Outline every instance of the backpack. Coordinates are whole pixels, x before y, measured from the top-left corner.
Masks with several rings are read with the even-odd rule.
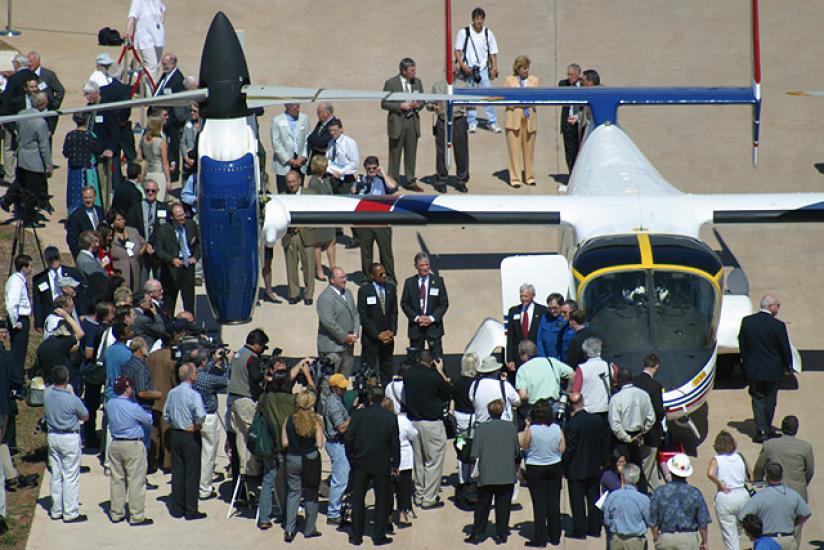
[[[477,484],[475,481],[469,481],[465,483],[457,485],[455,489],[455,504],[460,510],[467,511],[473,511],[479,499],[479,492]]]
[[[258,406],[251,425],[247,433],[246,445],[248,450],[257,457],[262,459],[276,456],[277,452],[268,421],[263,412],[262,407]]]
[[[123,44],[124,40],[116,29],[108,27],[102,27],[98,33],[98,44],[102,46],[118,46]]]

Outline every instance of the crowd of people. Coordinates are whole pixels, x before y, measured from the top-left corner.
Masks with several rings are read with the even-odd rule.
[[[561,543],[561,492],[565,479],[572,517],[565,538],[600,537],[604,528],[608,547],[641,549],[650,531],[657,548],[706,548],[711,517],[704,495],[686,481],[694,474],[690,457],[678,452],[660,461],[666,435],[659,357],[649,353],[641,365],[616,365],[606,360],[601,339],[575,301],[551,293],[545,307],[535,302],[535,288],[526,282],[520,289],[520,303],[509,309],[507,345],[489,356],[463,355],[459,376],[449,377],[443,364],[444,319],[450,307],[445,279],[434,272],[426,252],[414,256],[414,274],[401,282],[394,260],[391,228],[355,228],[348,239],[332,228],[290,228],[283,240],[289,303],[317,308],[317,356],[289,364],[278,347],[267,355],[269,337],[261,328],[250,331],[242,348],[231,354],[194,327],[195,287],[200,256],[196,206],[197,138],[202,123],[197,103],[184,108],[150,108],[145,128],[133,129],[129,109],[75,114],[62,150],[68,164],[66,242],[75,266],[66,266],[56,246],[44,249],[45,270],[34,275],[32,257],[18,254],[5,291],[8,319],[2,322],[0,358],[0,472],[8,485],[27,487],[38,482],[14,470],[16,399],[22,397],[27,376],[44,378],[52,519],[74,524],[88,519],[79,506],[81,450],[98,449],[111,491],[110,520],[142,527],[154,523],[145,513],[146,490],[157,490],[160,473],[171,474],[170,516],[192,520],[206,518],[198,502],[217,497],[214,468],[223,429],[234,496],[258,507],[257,526],[264,531],[281,522],[284,541],[322,536],[317,526],[321,496],[327,500],[326,523],[339,529],[350,523],[349,543],[360,545],[367,530],[365,496],[370,487],[375,493],[371,535],[376,546],[389,543],[394,529],[411,527],[416,509],[442,508],[443,475],[452,438],[458,475],[454,503],[474,513],[467,544],[486,539],[489,512],[495,502],[495,542],[508,542],[511,508],[524,482],[534,510],[530,548]],[[815,472],[810,445],[798,438],[798,418],[785,417],[779,434],[772,426],[778,382],[789,362],[785,327],[776,325],[777,299],[764,297],[761,314],[742,325],[741,346],[762,450],[751,474],[730,433],[718,433],[707,476],[718,489],[713,505],[726,548],[740,548],[739,525],[758,547],[796,548],[809,513],[806,488]],[[271,120],[272,169],[276,193],[389,195],[403,188],[417,193],[416,158],[422,109],[435,112],[436,192],[447,192],[448,175],[444,154],[447,105],[437,102],[385,102],[389,153],[386,171],[374,154],[363,158],[330,103],[318,103],[315,129],[296,103]],[[4,127],[4,169],[10,190],[0,205],[35,223],[37,210],[53,212],[47,182],[54,169],[51,146],[57,120],[32,118]],[[457,107],[452,114],[458,192],[469,191],[469,137],[481,125],[506,137],[510,186],[535,185],[534,151],[538,112],[532,107],[507,107],[502,129],[491,106],[482,125],[475,110]],[[197,85],[177,68],[177,56],[164,50],[162,0],[132,0],[126,36],[140,54],[155,95],[177,92]],[[59,108],[66,93],[55,73],[41,66],[39,53],[16,56],[0,100],[3,114]],[[453,41],[457,86],[486,88],[498,78],[498,43],[479,7]],[[89,105],[127,99],[132,94],[121,67],[105,52],[81,90]],[[571,172],[587,123],[587,111],[571,106],[562,108],[561,125],[568,167]],[[361,284],[355,296],[334,253],[337,239],[361,249]],[[413,59],[403,58],[384,91],[423,93]],[[517,56],[505,87],[539,87],[527,56]],[[598,86],[599,74],[572,63],[559,86]],[[407,357],[396,365],[399,312],[407,318]],[[272,302],[272,250],[267,248],[263,265],[264,294]],[[33,365],[25,362],[30,329],[44,334]],[[762,478],[768,486],[751,497],[752,482]],[[332,470],[324,481],[321,464],[324,452]],[[447,91],[444,80],[431,87],[436,94]],[[315,281],[330,283],[315,298]],[[0,519],[5,515],[4,491],[0,491]]]

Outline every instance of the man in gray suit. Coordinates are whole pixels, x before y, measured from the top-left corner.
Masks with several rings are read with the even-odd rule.
[[[38,89],[46,94],[48,99],[48,109],[55,110],[61,107],[65,94],[65,90],[55,72],[46,68],[41,65],[41,57],[39,53],[35,51],[31,51],[27,55],[29,63],[29,68],[37,77],[37,81]],[[48,117],[47,122],[51,136],[54,134],[59,117]]]
[[[426,104],[422,101],[408,101],[400,102],[383,100],[381,104],[382,109],[388,111],[387,118],[387,126],[389,141],[389,176],[400,183],[400,163],[402,153],[404,157],[404,168],[406,180],[404,187],[409,190],[420,192],[424,190],[417,184],[415,175],[417,146],[420,135],[420,117],[419,112]],[[423,86],[421,80],[416,78],[416,65],[413,59],[405,58],[400,61],[399,68],[399,74],[386,81],[383,90],[389,92],[423,93]]]
[[[106,289],[108,282],[108,276],[100,264],[95,254],[98,244],[94,231],[83,231],[78,238],[78,243],[80,250],[75,260],[75,264],[81,276],[81,284],[82,290],[81,294],[85,296],[87,304],[94,304],[102,298]]]
[[[319,322],[317,339],[318,353],[321,358],[331,354],[336,354],[338,358],[335,370],[349,377],[353,370],[354,348],[361,327],[357,306],[351,291],[346,288],[347,276],[345,270],[339,267],[333,267],[331,273],[330,284],[319,296],[317,302],[317,309]]]
[[[18,132],[17,167],[17,182],[24,190],[34,193],[37,197],[39,207],[49,210],[51,209],[48,199],[47,177],[51,176],[53,172],[48,126],[44,118],[32,118],[17,122]],[[24,110],[21,114],[37,113],[46,109],[48,105],[48,98],[44,92],[35,92],[31,97],[32,108]]]
[[[785,484],[799,493],[806,503],[808,500],[807,487],[814,475],[814,458],[811,445],[807,442],[796,437],[800,425],[797,416],[789,415],[782,420],[781,427],[782,436],[765,441],[754,468],[754,480],[760,480],[764,478],[766,465],[771,462],[779,463],[783,466]]]
[[[305,176],[308,164],[308,137],[310,133],[308,116],[300,112],[300,105],[296,103],[286,103],[285,112],[273,117],[271,127],[271,135],[273,150],[273,169],[276,174],[277,190],[278,194],[287,194],[286,181],[286,174],[291,170],[296,170]]]

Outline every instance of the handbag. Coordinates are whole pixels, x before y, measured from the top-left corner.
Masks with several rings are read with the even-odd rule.
[[[454,415],[455,414],[447,409],[444,412],[442,420],[445,428],[446,434],[446,439],[456,439],[458,430],[457,427],[457,421]]]

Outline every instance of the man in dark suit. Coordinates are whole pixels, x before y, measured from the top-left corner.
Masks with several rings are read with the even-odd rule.
[[[651,494],[656,488],[664,483],[659,471],[657,453],[663,438],[663,427],[662,423],[666,413],[663,402],[663,385],[654,378],[660,369],[660,361],[657,355],[652,353],[644,356],[643,371],[633,378],[632,384],[643,390],[649,395],[655,415],[655,425],[645,434],[641,451],[643,475],[648,487],[648,493]]]
[[[416,155],[418,140],[420,136],[420,118],[419,111],[425,106],[425,102],[411,101],[398,102],[385,100],[381,102],[381,108],[387,111],[387,126],[389,141],[389,176],[399,183],[400,179],[400,168],[401,154],[404,158],[404,170],[406,179],[405,188],[413,191],[422,192],[423,190],[417,183],[415,174],[416,170]],[[423,93],[423,88],[421,80],[416,78],[416,64],[411,58],[405,58],[400,61],[399,68],[399,74],[386,81],[383,90],[388,92]]]
[[[586,317],[585,312],[581,309],[577,309],[569,313],[569,325],[575,332],[575,334],[570,342],[567,352],[563,360],[569,366],[574,369],[584,362],[588,359],[582,348],[583,343],[587,338],[600,336],[586,324]],[[602,349],[602,356],[604,354]]]
[[[133,131],[130,119],[131,108],[125,108],[101,112],[105,118],[111,119],[110,127],[114,133],[114,140],[117,146],[117,156],[112,157],[115,164],[113,171],[113,185],[122,180],[122,176],[119,153],[122,152],[128,163],[136,162],[137,156]],[[131,86],[119,80],[120,70],[119,65],[113,65],[111,69],[112,79],[109,84],[100,88],[100,103],[104,104],[127,100],[131,99]]]
[[[151,276],[159,279],[159,266],[155,252],[155,244],[154,233],[159,226],[169,222],[169,212],[166,203],[157,200],[159,192],[159,186],[156,181],[149,179],[144,182],[143,186],[145,198],[140,202],[140,223],[136,226],[140,234],[148,242],[150,247],[142,265],[142,278],[147,279]]]
[[[601,522],[600,512],[595,504],[599,497],[599,484],[604,452],[603,424],[599,417],[584,410],[584,403],[581,394],[574,393],[569,395],[569,405],[572,416],[564,427],[566,446],[563,459],[565,466],[565,472],[569,485],[570,506],[573,518],[573,531],[564,535],[568,538],[585,539],[587,535],[599,537]]]
[[[164,132],[169,140],[169,158],[171,180],[176,182],[179,178],[180,152],[180,139],[182,129],[188,119],[188,108],[168,108],[169,117],[164,126]],[[163,71],[154,95],[159,96],[180,92],[185,90],[183,75],[177,67],[177,56],[172,53],[165,53],[161,59]]]
[[[767,294],[761,299],[759,312],[746,317],[742,320],[739,336],[739,347],[746,377],[749,382],[749,393],[751,397],[753,413],[757,431],[752,441],[762,443],[767,439],[780,436],[781,432],[771,427],[776,406],[778,388],[784,373],[792,370],[792,353],[785,323],[775,318],[780,308],[780,303],[775,295]]]
[[[537,334],[541,319],[546,313],[546,307],[534,302],[535,290],[534,285],[523,283],[519,289],[521,304],[511,307],[508,312],[508,322],[506,356],[506,368],[513,373],[523,362],[518,353],[518,344],[523,340],[537,341]]]
[[[442,338],[444,333],[443,318],[449,307],[447,290],[443,278],[430,272],[430,260],[428,255],[422,251],[415,255],[415,267],[418,273],[405,281],[401,301],[401,309],[408,319],[408,333],[410,346],[422,351],[427,345],[435,358],[443,357]]]
[[[579,118],[580,108],[572,105],[566,105],[561,109],[560,132],[563,136],[566,162],[571,175],[580,146],[580,129]],[[581,68],[578,64],[572,63],[567,68],[567,78],[559,81],[558,87],[581,87]]]
[[[362,362],[379,372],[381,385],[386,387],[393,375],[393,366],[394,340],[397,333],[398,308],[397,303],[397,294],[395,286],[386,280],[386,268],[380,263],[372,263],[370,267],[371,280],[360,287],[358,295],[358,309],[362,327]]]
[[[46,317],[53,312],[54,308],[53,300],[62,293],[57,281],[61,278],[70,277],[77,281],[81,281],[81,275],[77,269],[61,265],[59,252],[56,246],[47,246],[44,251],[44,259],[48,268],[33,276],[32,297],[35,329],[38,333],[42,333]],[[78,300],[78,307],[82,304],[82,300]],[[79,310],[79,315],[87,312]]]
[[[334,115],[334,108],[329,102],[320,102],[317,107],[317,111],[318,121],[314,129],[310,134],[308,138],[309,160],[315,155],[319,154],[325,155],[329,143],[332,138],[328,128],[331,122],[337,120]]]
[[[184,310],[194,313],[195,302],[194,298],[195,266],[201,255],[201,250],[197,225],[192,219],[186,219],[183,207],[180,203],[175,203],[171,208],[172,222],[159,226],[154,234],[156,256],[160,264],[160,278],[164,292],[164,306],[168,314],[173,315],[178,295],[182,297]]]
[[[114,192],[112,200],[111,209],[122,212],[125,218],[127,226],[136,228],[140,232],[142,221],[142,207],[143,195],[139,187],[141,185],[136,181],[140,177],[141,167],[136,163],[129,163],[127,166],[127,178],[118,182],[114,182]]]
[[[398,423],[394,414],[382,408],[381,404],[384,398],[384,390],[379,386],[370,386],[368,391],[369,403],[368,407],[354,411],[345,434],[345,447],[351,466],[352,533],[349,538],[350,543],[357,545],[361,544],[365,525],[365,495],[371,483],[375,493],[375,509],[373,535],[373,544],[380,545],[391,543],[392,539],[386,536],[386,528],[390,520],[391,500],[390,476],[398,474],[400,462],[400,447]]]
[[[41,57],[39,53],[35,51],[30,51],[27,56],[29,63],[29,68],[37,77],[38,89],[46,93],[48,100],[48,106],[49,110],[56,110],[61,107],[65,94],[65,89],[55,73],[55,72],[46,68],[41,65]],[[59,117],[48,117],[47,122],[51,136],[54,134]]]
[[[20,111],[26,108],[26,91],[25,84],[28,80],[37,79],[30,69],[28,60],[26,56],[22,54],[16,54],[12,60],[12,64],[14,71],[7,79],[5,88],[0,98],[0,114],[7,115],[17,114]]]
[[[77,209],[69,216],[66,226],[67,236],[66,241],[74,258],[76,258],[81,249],[78,243],[78,238],[81,233],[85,231],[95,231],[99,225],[104,219],[103,211],[100,207],[95,205],[96,195],[94,187],[88,186],[81,191],[82,203],[82,207]]]

